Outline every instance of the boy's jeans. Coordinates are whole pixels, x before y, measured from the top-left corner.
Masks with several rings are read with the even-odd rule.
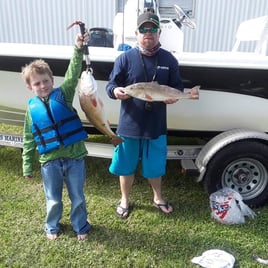
[[[63,208],[62,198],[63,184],[65,181],[71,203],[71,211],[70,216],[74,231],[78,234],[84,234],[88,232],[91,227],[87,220],[87,213],[85,199],[83,189],[86,176],[84,159],[73,159],[61,158],[45,163],[41,168],[41,172],[43,179],[44,190],[46,198],[47,213],[45,229],[46,233],[55,234],[60,231],[59,222],[62,216]]]

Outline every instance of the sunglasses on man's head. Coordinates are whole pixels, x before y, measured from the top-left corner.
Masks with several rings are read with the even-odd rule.
[[[142,27],[144,28],[140,28],[138,29],[139,33],[144,34],[145,33],[149,33],[147,32],[152,33],[157,33],[159,28],[150,28]]]

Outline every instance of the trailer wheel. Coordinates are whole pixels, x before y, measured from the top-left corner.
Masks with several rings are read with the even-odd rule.
[[[263,205],[267,202],[268,198],[268,146],[256,141],[245,140],[230,144],[217,153],[208,164],[206,173],[204,179],[205,188],[209,194],[210,194],[224,187],[228,187],[240,193],[245,203],[255,207]]]

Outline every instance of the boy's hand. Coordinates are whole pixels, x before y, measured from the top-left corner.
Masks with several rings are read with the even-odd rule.
[[[75,42],[76,47],[80,49],[82,49],[84,44],[87,44],[89,39],[89,35],[87,31],[86,31],[84,35],[82,36],[81,34],[77,34]]]

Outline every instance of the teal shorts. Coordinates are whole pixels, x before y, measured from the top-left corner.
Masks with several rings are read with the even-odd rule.
[[[111,164],[109,170],[112,174],[120,176],[128,176],[134,174],[140,161],[141,161],[142,175],[143,177],[151,179],[153,178],[157,178],[164,175],[166,171],[167,145],[167,139],[166,135],[162,135],[155,139],[139,139],[123,137],[124,142],[120,144],[115,147]]]

